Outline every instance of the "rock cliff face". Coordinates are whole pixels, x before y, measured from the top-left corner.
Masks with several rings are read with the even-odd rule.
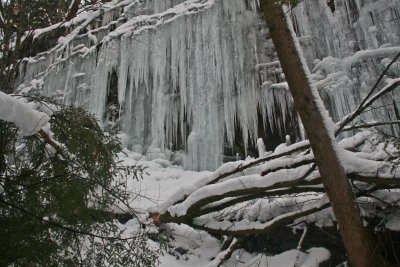
[[[304,136],[298,123],[281,69],[264,24],[257,11],[258,0],[126,0],[114,1],[81,15],[67,25],[69,34],[59,39],[54,48],[33,58],[27,58],[21,63],[17,91],[34,94],[38,92],[68,105],[87,105],[108,128],[118,127],[126,134],[127,146],[152,158],[162,156],[170,157],[171,151],[184,150],[183,163],[186,168],[195,170],[214,169],[223,162],[224,148],[240,143],[246,148],[253,145],[258,136],[263,136],[269,147],[269,138],[273,135],[285,136],[289,131],[292,139]],[[356,107],[393,56],[400,51],[400,3],[394,0],[368,1],[345,0],[337,2],[334,14],[324,0],[307,0],[291,11],[293,24],[304,50],[304,54],[309,66],[313,71],[313,76],[332,116],[336,121]],[[385,109],[377,109],[363,115],[364,120],[396,119],[395,104],[399,98],[394,93],[376,105],[390,105]],[[389,74],[399,76],[400,65],[394,64]],[[40,38],[49,28],[36,32],[36,38]],[[397,133],[397,128],[389,129]]]

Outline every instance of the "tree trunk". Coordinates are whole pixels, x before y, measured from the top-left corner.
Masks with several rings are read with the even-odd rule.
[[[339,226],[341,235],[351,264],[356,267],[377,266],[386,266],[385,262],[371,236],[363,224],[358,206],[345,172],[339,158],[337,144],[333,134],[333,124],[326,111],[315,87],[311,85],[309,77],[310,73],[306,65],[296,38],[281,6],[276,0],[261,0],[261,10],[266,21],[284,73],[294,100],[295,107],[298,111],[309,139],[322,180]]]
[[[80,0],[72,0],[69,7],[67,7],[67,9],[65,17],[65,21],[68,21],[72,19],[76,16],[79,9]]]

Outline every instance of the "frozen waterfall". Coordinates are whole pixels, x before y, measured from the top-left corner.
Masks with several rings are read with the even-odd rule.
[[[225,146],[232,147],[238,142],[242,143],[245,151],[250,146],[255,146],[257,138],[267,130],[284,138],[291,128],[291,138],[303,138],[304,134],[294,111],[289,91],[266,28],[258,13],[258,0],[115,0],[94,10],[80,15],[68,29],[65,36],[59,39],[55,47],[32,58],[25,58],[20,67],[17,90],[30,94],[39,93],[51,97],[66,105],[86,105],[106,126],[115,123],[128,138],[127,147],[154,158],[183,150],[186,155],[183,163],[186,168],[194,170],[215,169],[222,163]],[[399,2],[392,0],[369,1],[347,0],[338,2],[335,14],[331,12],[325,0],[307,0],[292,11],[293,22],[309,65],[314,71],[314,78],[332,116],[336,120],[354,109],[390,58],[400,50]],[[381,114],[371,113],[363,118],[376,121]],[[385,116],[395,116],[390,108]],[[355,52],[373,48],[369,54],[365,51]]]

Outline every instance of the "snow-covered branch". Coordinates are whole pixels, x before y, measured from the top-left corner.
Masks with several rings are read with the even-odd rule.
[[[0,91],[0,119],[4,121],[15,123],[16,126],[22,130],[22,134],[26,136],[37,134],[41,130],[48,127],[50,118],[47,114],[36,110],[28,103],[24,99],[20,98],[16,98],[6,94]]]
[[[27,102],[25,98],[11,96],[0,91],[0,120],[1,120],[13,123],[21,130],[22,135],[27,136],[31,136],[37,134],[41,136],[44,142],[48,144],[65,158],[66,158],[65,152],[61,146],[58,142],[52,139],[52,133],[50,132],[49,115],[41,111],[36,110],[34,104]]]
[[[244,220],[237,222],[218,221],[214,220],[211,216],[206,216],[197,218],[193,221],[193,225],[198,228],[206,231],[212,233],[216,233],[220,234],[240,236],[245,235],[250,235],[262,234],[270,231],[274,229],[279,226],[291,223],[296,219],[309,215],[327,208],[331,205],[326,200],[323,201],[312,203],[292,212],[287,212],[277,216],[270,220],[266,222],[248,222]]]
[[[214,216],[223,210],[229,209],[260,199],[292,198],[293,195],[312,194],[320,195],[326,191],[321,183],[321,177],[314,163],[313,153],[293,153],[289,154],[283,153],[280,158],[274,158],[278,155],[269,156],[270,161],[262,162],[258,160],[247,163],[229,163],[222,166],[208,183],[193,189],[191,193],[185,194],[166,210],[160,209],[160,215],[154,216],[162,223],[166,222],[185,223],[210,232],[239,235],[244,234],[256,234],[271,230],[279,225],[286,224],[294,220],[324,209],[331,205],[327,203],[322,206],[308,206],[296,211],[285,211],[281,214],[275,216],[271,221],[256,224],[236,221],[234,226],[228,226],[224,223],[214,219]],[[391,172],[390,167],[383,162],[389,155],[382,146],[377,146],[375,153],[368,154],[355,151],[371,137],[372,132],[363,132],[342,140],[339,144],[344,150],[341,155],[342,163],[349,177],[354,183],[371,185],[368,192],[389,188],[400,188],[400,171]],[[305,149],[304,145],[295,144],[292,146]],[[159,207],[166,207],[165,203],[173,203],[172,199],[167,201]],[[357,195],[362,196],[366,191],[361,192]],[[239,167],[241,176],[236,171]],[[255,162],[260,165],[255,167]],[[292,147],[287,151],[293,151]],[[264,176],[259,175],[263,171]]]

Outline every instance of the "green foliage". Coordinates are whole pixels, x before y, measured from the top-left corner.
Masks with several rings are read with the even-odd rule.
[[[121,149],[119,141],[115,137],[103,132],[92,115],[82,108],[65,108],[54,113],[51,119],[51,130],[54,134],[53,139],[58,141],[61,150],[55,149],[36,136],[24,138],[18,136],[12,124],[0,122],[0,149],[2,153],[0,171],[0,266],[105,266],[154,266],[157,262],[157,252],[149,248],[147,235],[144,228],[138,227],[133,234],[128,232],[114,219],[112,208],[116,203],[128,203],[129,193],[120,186],[134,175],[140,174],[141,170],[134,167],[124,168],[117,163],[117,154]]]

